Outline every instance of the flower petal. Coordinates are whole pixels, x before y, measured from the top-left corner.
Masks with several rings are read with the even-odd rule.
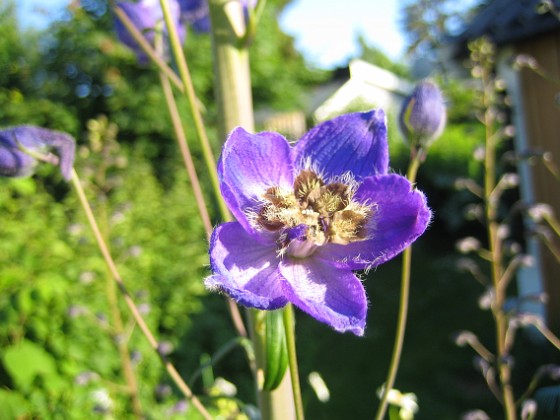
[[[276,133],[265,132],[257,134],[252,134],[239,127],[232,132],[224,145],[218,168],[222,194],[229,208],[235,217],[249,233],[255,231],[249,220],[250,215],[255,213],[263,199],[264,194],[268,188],[276,186],[289,189],[293,189],[294,173],[290,153],[290,146],[284,137]]]
[[[29,125],[23,125],[1,130],[0,131],[0,175],[18,177],[29,176],[33,174],[37,163],[36,159],[20,149],[20,145],[32,152],[45,153],[53,149],[57,152],[58,164],[65,180],[70,180],[72,170],[75,156],[75,141],[71,136],[63,132],[43,128]]]
[[[417,190],[413,189],[409,181],[400,175],[392,174],[366,178],[357,190],[355,197],[359,202],[369,202],[375,204],[375,213],[366,228],[370,239],[344,245],[330,244],[321,248],[316,252],[315,257],[324,260],[334,261],[336,266],[354,270],[375,267],[389,260],[401,252],[424,232],[431,218],[431,212],[427,206],[424,194]]]
[[[5,130],[0,130],[0,176],[15,177],[24,177],[32,175],[37,165],[37,160],[19,149],[16,140],[16,129],[7,129]],[[24,146],[29,147],[29,146],[18,139]]]
[[[206,33],[210,32],[211,26],[209,12],[208,0],[179,0],[179,4],[181,8],[181,16],[184,21],[190,24],[196,33]]]
[[[343,115],[320,124],[305,134],[303,138],[297,142],[294,148],[294,161],[299,169],[305,168],[310,162],[313,168],[317,170],[328,179],[334,176],[339,176],[350,171],[357,180],[368,176],[387,173],[389,163],[386,123],[384,111],[380,109],[364,113],[354,113]]]
[[[287,259],[281,262],[279,266],[282,277],[281,281],[284,292],[289,301],[318,320],[331,326],[336,330],[341,332],[350,331],[359,336],[363,335],[366,321],[367,309],[367,301],[364,289],[359,279],[349,270],[339,269],[312,258],[306,259]]]
[[[284,306],[287,302],[280,285],[275,246],[274,242],[266,246],[255,241],[253,237],[248,234],[238,222],[230,222],[218,226],[213,232],[210,243],[210,259],[213,275],[204,280],[207,288],[214,290],[222,290],[239,303],[247,306],[262,309],[276,309]]]
[[[142,0],[138,2],[119,1],[116,6],[121,9],[149,43],[153,46],[158,23],[163,21],[163,12],[158,0]],[[136,55],[140,63],[144,65],[150,61],[148,56],[136,41],[119,18],[115,17],[115,30],[120,41],[131,49]],[[186,30],[182,21],[179,17],[180,13],[180,8],[177,0],[170,0],[168,4],[171,14],[175,20],[175,24],[180,41],[184,41]],[[164,31],[167,32],[166,25],[163,25]]]

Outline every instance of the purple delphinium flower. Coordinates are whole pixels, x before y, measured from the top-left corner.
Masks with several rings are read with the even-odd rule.
[[[206,33],[210,32],[211,26],[209,12],[208,0],[179,0],[179,4],[181,8],[181,13],[182,17],[186,23],[190,24],[194,31],[198,33]],[[246,19],[248,18],[248,9],[256,7],[257,0],[240,0]]]
[[[24,125],[0,130],[0,176],[13,177],[25,177],[33,174],[38,162],[36,158],[25,152],[22,148],[26,149],[30,152],[42,154],[54,164],[59,166],[64,179],[68,181],[71,177],[71,171],[73,166],[75,154],[75,141],[71,136],[65,133],[29,125]],[[57,156],[45,154],[52,149],[56,150]]]
[[[416,147],[427,146],[441,135],[445,126],[446,120],[446,109],[443,97],[438,87],[433,83],[429,81],[423,81],[417,85],[411,94],[404,102],[399,117],[399,126],[407,142]]]
[[[194,31],[198,33],[206,33],[210,32],[210,25],[209,6],[207,0],[179,0],[182,18],[186,23],[190,24]]]
[[[392,258],[403,250],[425,231],[431,216],[424,195],[413,188],[405,177],[388,173],[388,150],[385,115],[381,109],[369,112],[348,114],[320,124],[307,133],[292,147],[280,134],[267,132],[252,135],[241,128],[234,129],[225,143],[218,167],[222,195],[237,221],[219,225],[212,234],[209,253],[213,274],[204,281],[208,288],[225,292],[239,303],[250,307],[268,310],[279,309],[289,302],[338,331],[350,331],[360,336],[364,332],[367,309],[367,300],[361,281],[352,271],[370,269]]]
[[[135,26],[152,46],[154,45],[156,27],[158,23],[164,20],[163,13],[159,0],[141,0],[136,3],[125,1],[117,2],[117,6],[125,13]],[[119,19],[115,17],[115,27],[119,40],[133,50],[141,64],[146,64],[149,58],[127,29]],[[171,14],[175,19],[175,24],[180,40],[184,41],[186,32],[185,27],[180,17],[181,13],[179,5],[177,0],[168,0]],[[166,27],[163,23],[162,27],[166,32]]]

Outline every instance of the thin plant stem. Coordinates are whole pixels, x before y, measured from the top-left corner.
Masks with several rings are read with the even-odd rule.
[[[185,88],[181,80],[177,75],[167,64],[151,45],[149,43],[122,9],[118,6],[111,2],[113,5],[113,10],[118,19],[122,22],[126,29],[142,49],[158,67],[160,71],[166,75],[179,91],[183,93],[185,92]]]
[[[560,237],[560,223],[557,218],[553,215],[546,215],[545,214],[544,219],[554,231],[556,235]]]
[[[117,345],[120,356],[123,372],[127,385],[127,391],[130,397],[134,414],[136,418],[143,419],[142,408],[141,403],[139,398],[138,385],[131,361],[127,342],[124,338],[124,329],[121,314],[118,306],[116,285],[110,276],[106,276],[107,282],[107,290],[109,303],[111,311],[114,328],[114,336],[116,337]]]
[[[538,322],[540,323],[534,323],[535,327],[539,330],[548,341],[560,351],[560,339],[549,329],[548,329],[544,323]]]
[[[403,251],[401,279],[401,291],[399,303],[399,308],[396,333],[392,354],[387,377],[375,419],[380,420],[384,418],[387,409],[389,392],[394,386],[401,358],[404,340],[408,312],[410,288],[412,244]],[[412,158],[407,173],[407,177],[411,184],[415,184],[416,175],[423,158],[423,154],[421,150],[419,153],[415,153]]]
[[[163,90],[179,147],[187,173],[188,173],[200,216],[202,220],[207,236],[210,237],[212,230],[212,226],[208,210],[190,151],[175,99],[172,91],[169,79],[164,73],[160,72],[160,79]]]
[[[133,412],[136,418],[143,419],[142,407],[139,397],[137,380],[133,370],[128,345],[128,340],[125,338],[124,327],[120,310],[118,304],[118,300],[116,284],[112,279],[108,272],[105,277],[106,281],[106,285],[107,297],[111,313],[112,323],[111,335],[116,343],[120,357],[123,374],[127,385],[126,390],[130,398]],[[103,234],[108,237],[107,226],[108,228],[107,208],[103,204],[101,215]],[[105,172],[103,168],[98,175],[104,178]]]
[[[124,284],[99,228],[82,186],[77,172],[73,168],[72,173],[71,180],[95,237],[99,248],[103,256],[111,274],[119,289],[135,321],[153,349],[157,352],[173,382],[183,394],[193,405],[205,419],[210,420],[213,419],[206,409],[183,380],[176,369],[173,364],[164,357],[159,350],[159,343],[147,325],[130,295]]]
[[[283,317],[287,348],[288,352],[288,361],[292,384],[293,397],[295,405],[296,419],[299,420],[304,420],[304,414],[300,382],[299,377],[297,357],[295,337],[295,320],[293,308],[291,304],[288,304],[284,310]]]
[[[112,328],[106,328],[113,338],[117,337],[117,346],[120,356],[122,369],[127,385],[126,387],[118,386],[114,388],[124,389],[130,397],[132,405],[132,409],[136,418],[142,419],[143,417],[141,404],[139,399],[137,382],[132,367],[131,361],[126,342],[123,338],[124,334],[124,329],[121,315],[118,307],[115,283],[111,280],[110,276],[106,276],[107,296],[113,322]],[[16,138],[15,140],[20,150],[36,159],[57,166],[59,163],[59,157],[50,153],[46,154],[34,151],[25,147]],[[103,206],[103,216],[104,226],[107,226],[106,219],[107,221],[106,210]],[[99,174],[97,176],[104,176]]]
[[[246,348],[250,346],[250,342],[247,338],[243,337],[235,337],[230,340],[224,345],[215,353],[211,357],[207,363],[203,363],[200,367],[195,370],[189,379],[189,383],[191,386],[196,382],[198,378],[202,376],[204,370],[210,367],[214,367],[231,352],[240,346]]]
[[[225,220],[230,220],[229,212],[220,193],[219,183],[216,171],[216,164],[206,131],[198,104],[198,102],[188,67],[187,62],[167,0],[160,0],[164,18],[168,31],[171,46],[178,68],[180,78],[185,89],[184,93],[188,99],[193,120],[196,132],[202,148],[203,157],[206,164],[211,182],[221,214]]]
[[[163,72],[160,72],[160,79],[178,142],[185,166],[190,179],[200,215],[204,225],[207,237],[210,238],[212,231],[212,226],[208,210],[196,171],[183,126],[180,117],[179,112],[170,84],[169,80]],[[231,298],[226,298],[231,318],[234,325],[239,335],[243,337],[248,336],[243,320],[238,307]]]
[[[560,171],[558,167],[553,160],[552,153],[548,152],[544,154],[543,158],[543,162],[545,167],[554,177],[557,181],[560,181]]]
[[[494,125],[494,118],[490,109],[493,84],[489,81],[490,75],[482,77],[483,87],[483,104],[486,110],[484,114],[484,122],[486,133],[484,170],[484,190],[485,212],[490,255],[491,255],[491,278],[495,293],[495,300],[492,307],[496,328],[496,358],[501,390],[501,399],[506,420],[516,420],[515,401],[511,384],[511,369],[507,359],[506,337],[508,320],[503,308],[507,283],[501,281],[503,277],[503,257],[501,249],[501,240],[498,232],[499,224],[497,219],[498,203],[493,193],[496,186],[496,142],[492,141],[492,137]]]
[[[165,74],[173,85],[182,93],[186,95],[189,101],[197,135],[201,143],[204,158],[213,185],[220,211],[224,220],[232,220],[219,194],[217,177],[214,170],[216,166],[208,139],[202,120],[197,100],[181,46],[175,31],[169,31],[175,34],[179,49],[174,51],[179,51],[183,60],[176,56],[178,62],[184,61],[185,65],[178,67],[186,69],[186,73],[181,74],[185,77],[180,78],[167,64],[151,45],[147,42],[145,38],[119,6],[113,5],[114,12],[141,48],[157,66],[161,72]],[[172,18],[170,21],[173,28],[175,28]]]
[[[155,49],[148,43],[144,37],[120,7],[116,6],[112,2],[115,13],[138,44],[159,68],[161,77],[164,77],[171,82],[184,94],[187,90],[184,84],[174,71],[170,69]],[[231,217],[216,187],[217,178],[215,172],[215,164],[212,157],[210,162],[206,159],[207,166],[212,164],[208,171],[212,179],[213,189],[216,193],[216,198],[219,205],[220,212],[223,220],[231,220]],[[239,334],[244,337],[248,336],[247,332],[243,323],[243,319],[235,302],[228,298],[227,302],[232,321]],[[192,176],[191,172],[187,166],[187,171],[193,185],[193,191],[195,195],[201,216],[208,236],[210,235],[208,228],[210,226],[211,233],[211,223],[209,217],[204,216],[207,211],[201,210],[202,202],[199,197],[203,197],[202,193],[197,193],[195,185],[193,180],[198,178]],[[194,114],[199,115],[199,120],[201,121],[198,105],[192,84],[190,83],[191,93],[188,97]],[[183,152],[186,141],[180,140],[179,132],[176,130],[179,146],[183,155],[183,159],[186,166],[188,160],[192,161],[192,156],[189,160],[188,155]],[[202,137],[199,131],[199,136],[204,150],[209,150],[208,141],[203,125],[202,127]],[[206,148],[202,139],[206,139]],[[172,107],[168,109],[172,113]],[[176,122],[172,122],[176,128]],[[188,145],[186,151],[189,152]]]

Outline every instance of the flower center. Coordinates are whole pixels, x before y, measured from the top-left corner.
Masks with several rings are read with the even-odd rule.
[[[270,187],[263,196],[265,202],[258,214],[256,221],[259,226],[269,231],[280,233],[278,244],[280,254],[286,253],[292,257],[304,258],[312,254],[318,247],[330,242],[345,245],[349,243],[366,239],[366,225],[374,212],[373,206],[360,203],[354,200],[354,187],[342,182],[335,182],[327,183],[311,170],[302,170],[296,178],[292,190],[282,190],[277,187]]]

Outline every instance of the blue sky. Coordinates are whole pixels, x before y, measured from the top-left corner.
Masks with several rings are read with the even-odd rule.
[[[296,46],[305,56],[310,63],[321,67],[328,68],[346,63],[347,59],[359,53],[358,48],[355,41],[358,33],[362,33],[370,45],[374,45],[380,48],[393,59],[399,58],[404,52],[404,40],[399,27],[399,0],[294,0],[286,8],[280,20],[281,25],[285,31],[296,38]]]
[[[322,68],[332,68],[346,63],[347,59],[359,53],[355,40],[358,33],[362,34],[370,44],[376,45],[392,58],[398,58],[402,55],[404,42],[399,27],[399,0],[293,0],[287,7],[280,18],[280,23],[285,32],[295,37],[296,47],[306,58],[310,65]],[[44,27],[49,20],[60,18],[69,0],[20,0],[16,2],[21,23],[23,15],[26,27]]]

